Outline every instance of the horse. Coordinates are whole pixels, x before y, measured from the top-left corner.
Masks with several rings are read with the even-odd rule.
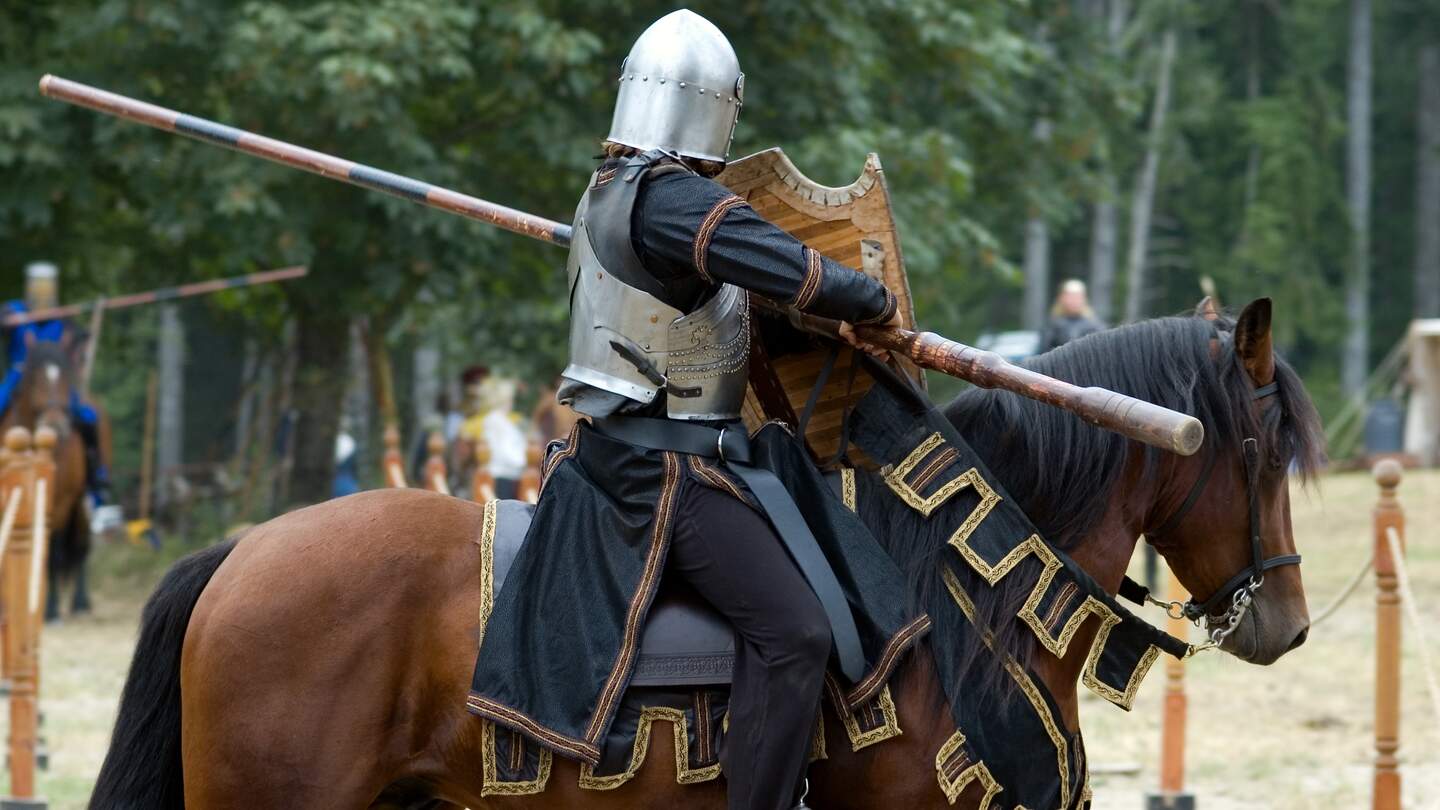
[[[46,621],[56,621],[61,617],[60,589],[63,582],[72,581],[74,589],[70,607],[73,614],[88,613],[92,608],[86,574],[86,568],[91,545],[90,525],[84,500],[86,493],[86,454],[82,437],[78,435],[70,412],[75,389],[71,352],[67,342],[30,341],[25,364],[10,407],[0,422],[0,433],[18,424],[33,431],[45,425],[54,430],[58,438],[54,451],[55,479],[47,511],[48,527]],[[102,412],[99,428],[102,449],[108,444],[108,424]]]
[[[724,778],[678,786],[671,734],[651,733],[649,754],[631,780],[610,791],[581,791],[579,763],[556,756],[546,790],[529,796],[486,796],[481,756],[486,725],[463,710],[480,629],[476,546],[485,510],[473,503],[419,491],[390,489],[353,495],[289,513],[177,562],[146,604],[110,747],[92,796],[91,808],[472,808],[724,808]],[[1321,461],[1319,421],[1298,376],[1271,351],[1269,300],[1248,306],[1236,322],[1172,316],[1086,337],[1029,363],[1038,370],[1084,385],[1100,385],[1195,414],[1206,426],[1206,450],[1189,459],[1165,454],[1085,424],[1076,417],[1003,393],[971,390],[946,409],[1007,489],[1019,495],[1035,524],[1113,593],[1141,536],[1149,536],[1193,594],[1213,594],[1252,562],[1242,447],[1255,440],[1264,460],[1253,489],[1266,556],[1294,552],[1287,490],[1292,468],[1306,475]],[[890,683],[902,736],[853,752],[828,707],[823,718],[828,755],[809,768],[810,803],[827,809],[987,807],[991,797],[971,791],[949,798],[935,785],[937,752],[954,731],[928,638],[901,663]],[[1256,664],[1268,664],[1305,640],[1309,619],[1298,565],[1269,569],[1249,611],[1222,643],[1223,650]],[[909,576],[918,598],[934,590],[938,555],[949,552],[943,536],[902,520],[895,499],[874,495],[859,504],[859,513]],[[1071,735],[1079,732],[1076,685],[1096,622],[1089,621],[1064,658],[1028,648],[1025,635],[993,626],[994,646],[1029,662],[1057,703]],[[1184,518],[1161,534],[1155,531],[1183,506]],[[929,638],[957,629],[937,622]]]

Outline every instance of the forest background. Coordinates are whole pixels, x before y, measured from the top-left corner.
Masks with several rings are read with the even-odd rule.
[[[60,0],[0,4],[0,293],[18,297],[27,261],[57,262],[67,302],[301,263],[312,269],[305,281],[114,314],[105,322],[93,388],[114,419],[119,490],[133,503],[150,379],[158,369],[161,470],[216,468],[269,494],[225,510],[241,518],[328,496],[338,429],[355,434],[377,479],[380,424],[397,416],[411,436],[461,369],[478,364],[541,386],[562,368],[566,316],[562,252],[492,228],[43,100],[35,84],[48,71],[568,222],[608,124],[620,61],[636,35],[672,3],[532,0],[334,0],[311,2]],[[983,333],[1039,326],[1060,280],[1087,279],[1098,314],[1110,324],[1186,310],[1209,283],[1230,306],[1264,294],[1275,298],[1277,339],[1329,418],[1354,399],[1415,316],[1440,316],[1440,14],[1430,0],[797,0],[692,3],[729,35],[748,76],[735,156],[780,144],[812,179],[837,186],[854,179],[868,151],[880,154],[894,200],[921,325],[966,342]],[[936,380],[937,399],[956,388]]]

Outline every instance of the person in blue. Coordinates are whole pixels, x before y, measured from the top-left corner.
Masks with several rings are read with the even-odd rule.
[[[3,329],[7,363],[4,376],[0,381],[0,416],[8,412],[21,378],[30,346],[39,341],[63,343],[68,334],[76,346],[83,345],[85,336],[74,332],[64,320],[50,319],[21,324]],[[96,507],[109,501],[108,470],[100,451],[99,432],[99,414],[91,404],[83,400],[77,390],[71,389],[69,409],[71,420],[85,447],[87,489]],[[26,266],[24,298],[0,304],[0,317],[44,310],[58,306],[58,268],[49,262],[34,262]]]

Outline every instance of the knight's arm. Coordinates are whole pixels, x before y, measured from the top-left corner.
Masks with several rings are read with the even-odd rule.
[[[686,267],[711,282],[734,284],[807,313],[854,323],[883,323],[893,317],[898,301],[883,285],[869,277],[830,260],[759,216],[749,205],[717,183],[694,175],[677,173],[653,176],[641,191],[635,210],[637,249],[649,265],[654,259],[670,267]]]

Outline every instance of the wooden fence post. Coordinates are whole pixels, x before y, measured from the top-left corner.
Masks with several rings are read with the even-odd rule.
[[[476,439],[475,444],[475,459],[476,463],[474,476],[472,480],[472,500],[478,503],[483,504],[495,499],[495,485],[494,478],[489,469],[489,465],[491,454],[488,444],[484,439]]]
[[[424,469],[425,480],[424,487],[432,491],[446,495],[450,494],[447,478],[446,467],[444,459],[445,441],[441,431],[432,431],[428,437],[427,443],[428,455]]]
[[[393,423],[388,423],[384,430],[383,440],[385,449],[383,459],[383,467],[385,486],[393,488],[403,488],[407,486],[404,471],[404,464],[400,449],[400,434],[398,426]]]
[[[10,697],[10,726],[8,742],[10,781],[9,795],[0,800],[0,810],[47,807],[36,795],[35,777],[38,722],[38,637],[43,615],[36,607],[40,599],[39,583],[32,582],[38,556],[42,573],[46,528],[45,499],[53,485],[32,450],[30,432],[22,427],[15,427],[4,436],[11,461],[0,472],[0,488],[7,503],[4,522],[11,525],[0,568],[0,607],[6,614],[5,656],[12,681]],[[44,430],[49,448],[54,446],[54,432]],[[49,473],[53,479],[53,463]]]
[[[1401,775],[1398,769],[1398,751],[1400,744],[1401,657],[1401,598],[1398,588],[1395,561],[1391,555],[1387,540],[1387,529],[1394,528],[1401,539],[1403,552],[1404,514],[1396,496],[1396,490],[1402,478],[1402,466],[1393,459],[1383,459],[1375,464],[1372,473],[1379,487],[1379,497],[1373,512],[1374,538],[1374,565],[1377,583],[1376,612],[1375,746],[1376,750],[1372,794],[1372,810],[1401,810]]]
[[[538,502],[541,480],[540,469],[542,450],[540,441],[532,439],[527,446],[526,465],[518,483],[517,498],[533,504]]]
[[[1166,688],[1163,705],[1160,777],[1159,792],[1147,797],[1146,810],[1192,810],[1196,807],[1195,796],[1184,791],[1185,758],[1188,699],[1185,688],[1185,661],[1167,656],[1166,667]],[[1176,577],[1173,570],[1168,570],[1168,599],[1184,603],[1190,595]],[[1170,617],[1167,622],[1168,633],[1179,638],[1189,638],[1191,626],[1187,619]]]

